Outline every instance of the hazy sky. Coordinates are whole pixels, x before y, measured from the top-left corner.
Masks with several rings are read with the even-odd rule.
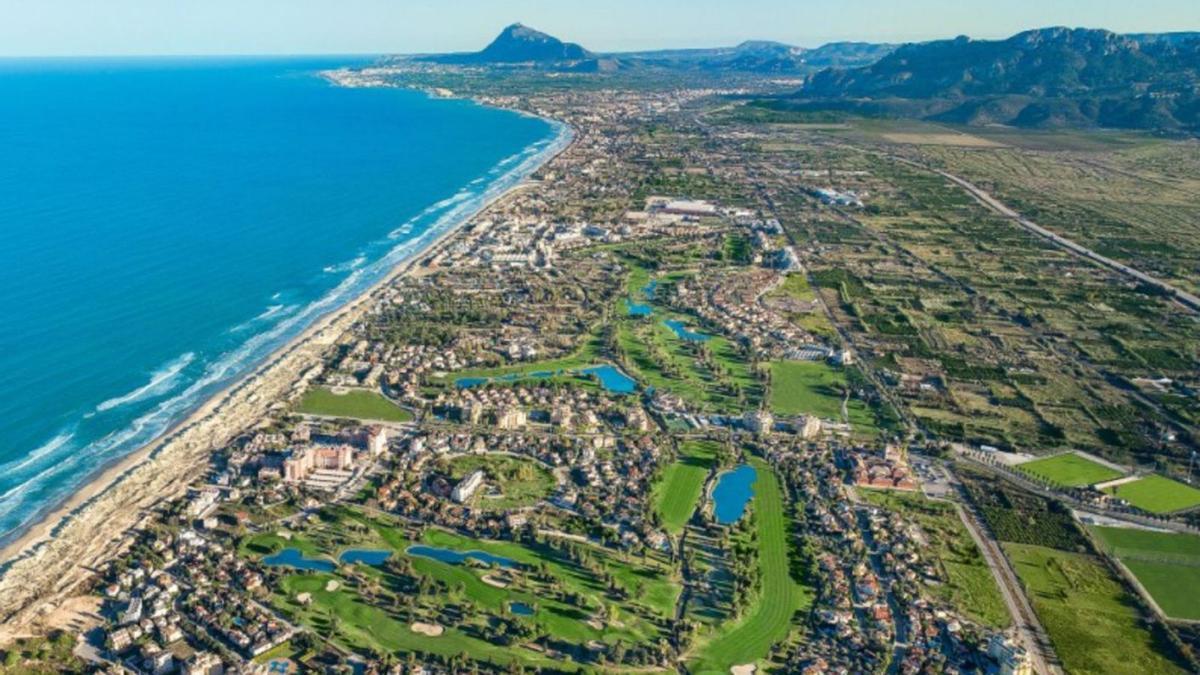
[[[810,47],[834,40],[911,41],[967,34],[976,37],[1003,37],[1026,28],[1054,25],[1101,27],[1123,32],[1200,30],[1200,0],[827,0],[22,0],[0,0],[0,55],[399,53],[480,49],[502,27],[517,20],[598,51],[733,44],[745,39],[773,39]]]

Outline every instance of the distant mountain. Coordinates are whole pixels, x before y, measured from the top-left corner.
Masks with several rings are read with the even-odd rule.
[[[594,59],[595,55],[576,43],[564,42],[554,37],[519,23],[515,23],[507,27],[487,46],[481,51],[472,53],[439,55],[425,58],[426,60],[452,64],[492,64],[576,62]]]
[[[1023,32],[1003,41],[973,40],[967,37],[902,46],[869,66],[857,68],[828,68],[812,76],[801,93],[803,99],[837,101],[839,106],[892,110],[939,120],[967,123],[999,123],[1023,126],[1091,126],[1200,131],[1200,38],[1197,34],[1123,35],[1092,29],[1047,28]]]
[[[479,52],[447,54],[417,57],[423,61],[457,65],[474,65],[523,66],[546,69],[591,72],[622,70],[670,70],[716,73],[775,73],[808,74],[821,66],[858,66],[870,64],[896,47],[862,43],[835,43],[811,50],[773,41],[746,41],[734,47],[664,50],[602,54],[596,54],[577,44],[567,42],[519,23],[504,29],[489,45]]]
[[[652,51],[623,53],[612,55],[627,63],[656,68],[718,72],[766,73],[809,73],[816,68],[834,65],[857,66],[870,64],[894,49],[895,45],[859,43],[832,43],[816,49],[809,49],[771,41],[746,41],[734,47]]]

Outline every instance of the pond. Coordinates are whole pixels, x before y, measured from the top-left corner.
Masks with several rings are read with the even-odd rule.
[[[677,337],[686,341],[698,342],[710,340],[711,336],[702,333],[690,331],[683,322],[676,320],[667,320],[663,322],[675,333]]]
[[[614,366],[605,364],[586,367],[578,370],[536,371],[528,373],[513,373],[494,378],[482,377],[463,377],[455,381],[455,385],[460,388],[468,388],[483,385],[493,381],[504,382],[513,382],[523,379],[545,379],[569,372],[586,375],[594,374],[598,376],[601,386],[608,391],[616,393],[630,393],[636,390],[636,382]]]
[[[511,602],[509,608],[512,613],[521,616],[532,616],[535,612],[534,608],[529,604],[522,602]]]
[[[507,568],[514,567],[518,564],[514,560],[482,551],[474,550],[465,552],[461,552],[443,548],[423,545],[412,545],[406,551],[411,555],[429,558],[445,563],[458,565],[465,563],[469,558],[487,564]]]
[[[754,494],[752,486],[757,476],[755,469],[747,464],[742,464],[734,469],[721,474],[712,492],[715,519],[718,524],[726,525],[735,523],[742,518],[747,504]]]
[[[633,316],[650,316],[653,312],[652,307],[648,304],[635,302],[631,299],[627,298],[625,301],[628,315]]]
[[[287,566],[297,569],[309,571],[330,572],[334,570],[336,566],[334,562],[326,559],[314,558],[306,558],[299,550],[292,548],[286,548],[277,553],[263,559],[263,564],[275,566]]]
[[[581,373],[587,375],[596,375],[602,387],[609,392],[625,394],[634,392],[636,388],[636,381],[629,377],[614,366],[606,364],[583,369]]]
[[[373,566],[382,565],[391,555],[391,551],[381,550],[359,549],[353,549],[343,552],[339,557],[339,561],[344,564],[349,564],[360,563]]]

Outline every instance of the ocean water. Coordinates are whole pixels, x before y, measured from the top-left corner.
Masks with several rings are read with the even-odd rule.
[[[318,72],[366,61],[360,59],[249,59],[0,60],[0,380],[0,539],[10,539],[98,470],[151,440],[325,313],[344,303],[500,191],[526,176],[542,159],[566,141],[566,131],[544,120],[399,89],[342,88],[329,84]]]

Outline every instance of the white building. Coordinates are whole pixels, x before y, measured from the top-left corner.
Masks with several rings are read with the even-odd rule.
[[[470,474],[456,485],[453,489],[451,495],[452,499],[459,503],[464,503],[469,500],[482,484],[484,479],[484,471],[477,469]]]

